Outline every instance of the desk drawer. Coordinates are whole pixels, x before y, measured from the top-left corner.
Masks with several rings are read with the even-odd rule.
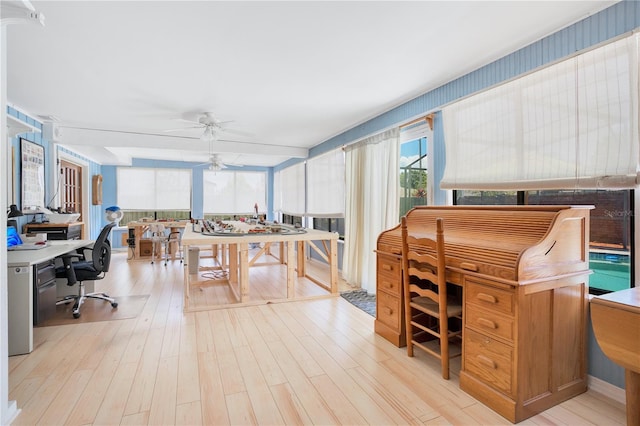
[[[464,368],[466,372],[476,377],[483,382],[508,395],[512,395],[513,367],[513,358],[514,352],[513,348],[492,338],[473,331],[468,328],[465,328],[463,345],[464,349]]]
[[[402,282],[400,278],[387,274],[380,273],[378,270],[377,281],[378,290],[382,290],[390,293],[398,297],[400,296],[401,292],[401,284]]]
[[[492,311],[513,315],[514,313],[514,301],[515,297],[513,292],[492,287],[481,283],[471,278],[466,278],[465,285],[465,301],[468,303],[481,306]]]
[[[390,257],[378,255],[377,262],[377,269],[378,273],[382,273],[394,277],[401,277],[402,273],[402,265],[401,260]]]
[[[515,325],[513,317],[487,310],[475,305],[466,303],[465,322],[467,326],[488,335],[495,337],[499,337],[507,340],[513,342],[514,338],[514,327]]]
[[[377,292],[376,315],[377,320],[385,324],[395,330],[400,330],[400,324],[403,319],[401,316],[401,301],[399,297],[395,297],[383,292]]]

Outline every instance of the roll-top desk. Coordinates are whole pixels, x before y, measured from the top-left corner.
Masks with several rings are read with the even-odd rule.
[[[589,260],[588,255],[590,206],[420,206],[406,213],[409,232],[433,237],[435,233],[435,218],[442,217],[444,222],[447,281],[463,287],[464,302],[463,315],[463,350],[460,377],[461,388],[512,422],[518,422],[585,391],[587,387],[586,342],[586,318],[588,303]],[[375,331],[399,347],[406,345],[401,264],[401,231],[399,225],[380,234],[377,243],[377,313]]]

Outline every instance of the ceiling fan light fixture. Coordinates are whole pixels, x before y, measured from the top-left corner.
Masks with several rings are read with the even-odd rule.
[[[200,138],[202,141],[207,142],[211,142],[217,140],[217,135],[212,125],[207,125],[203,133]]]
[[[205,142],[210,142],[213,140],[213,136],[211,132],[211,130],[209,126],[207,126],[201,136],[200,139]]]

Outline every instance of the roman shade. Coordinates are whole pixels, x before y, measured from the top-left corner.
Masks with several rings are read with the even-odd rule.
[[[446,165],[441,189],[518,190],[581,188],[585,189],[632,188],[638,183],[639,157],[638,100],[639,96],[638,67],[639,38],[636,34],[579,55],[455,103],[443,109],[444,132],[446,148]]]
[[[339,148],[312,158],[307,161],[307,202],[306,215],[314,217],[344,217],[345,201],[345,155],[343,149]]]

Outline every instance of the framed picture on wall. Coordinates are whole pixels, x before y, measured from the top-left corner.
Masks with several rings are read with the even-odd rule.
[[[21,152],[20,156],[21,172],[21,181],[22,195],[21,204],[23,213],[28,214],[29,211],[38,211],[45,207],[45,154],[44,147],[25,139],[21,139]]]

